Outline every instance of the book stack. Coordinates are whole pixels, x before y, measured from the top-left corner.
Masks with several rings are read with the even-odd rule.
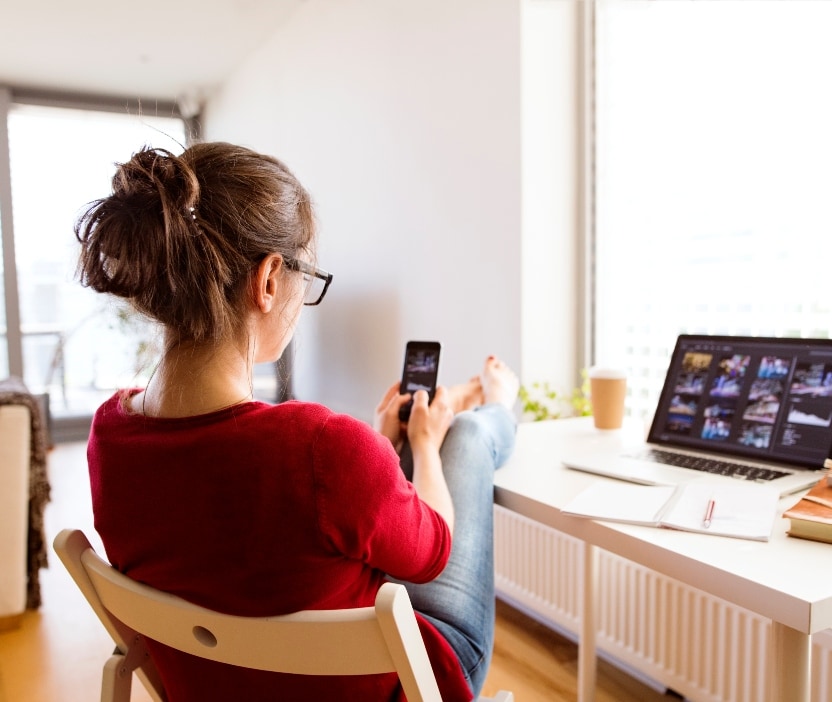
[[[791,536],[823,542],[832,543],[832,485],[825,476],[805,495],[792,507],[784,512],[783,517],[790,519],[790,527],[787,533]]]

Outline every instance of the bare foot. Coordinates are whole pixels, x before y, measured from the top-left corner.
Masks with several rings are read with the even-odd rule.
[[[481,380],[479,376],[475,376],[466,383],[452,386],[448,390],[448,394],[449,404],[455,414],[482,405],[485,401],[483,393],[483,388]]]
[[[518,394],[520,383],[515,373],[499,359],[493,356],[488,356],[481,378],[483,394],[486,403],[500,403],[512,409]]]

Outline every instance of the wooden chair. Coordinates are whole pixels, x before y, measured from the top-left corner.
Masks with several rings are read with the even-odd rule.
[[[269,671],[313,675],[357,675],[396,672],[409,702],[440,702],[441,697],[406,589],[401,584],[385,583],[379,590],[374,607],[337,610],[305,611],[274,617],[243,617],[217,613],[132,580],[99,557],[82,531],[65,529],[54,540],[55,551],[116,644],[116,650],[103,667],[101,702],[129,702],[134,670],[155,700],[166,700],[162,683],[144,644],[145,637],[197,656],[234,665]],[[480,698],[480,702],[513,702],[513,693],[500,691],[494,698]]]

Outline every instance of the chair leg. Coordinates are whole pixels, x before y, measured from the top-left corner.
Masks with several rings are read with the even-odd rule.
[[[514,702],[514,697],[512,692],[508,691],[503,691],[501,690],[492,697],[488,697],[480,696],[476,702]]]
[[[102,679],[101,702],[130,702],[132,681],[132,670],[127,667],[125,663],[126,657],[119,653],[114,653],[104,665]]]

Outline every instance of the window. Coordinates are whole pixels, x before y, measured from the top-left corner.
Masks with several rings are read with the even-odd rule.
[[[653,410],[676,334],[683,332],[827,337],[832,327],[832,297],[826,288],[827,264],[832,258],[832,93],[826,88],[832,57],[832,3],[751,1],[677,2],[666,0],[599,1],[596,12],[595,361],[625,366],[630,378],[629,412],[642,416]]]
[[[146,143],[180,153],[186,140],[183,120],[87,110],[12,104],[8,115],[16,271],[23,356],[24,380],[32,392],[50,392],[50,407],[53,417],[89,415],[114,388],[138,384],[150,365],[145,355],[147,342],[154,340],[153,330],[128,311],[127,307],[79,285],[75,274],[78,246],[73,233],[74,220],[85,204],[110,192],[115,163],[129,159],[132,153]]]

